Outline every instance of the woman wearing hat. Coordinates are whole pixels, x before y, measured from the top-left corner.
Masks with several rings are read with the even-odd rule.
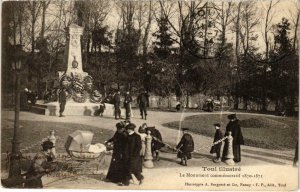
[[[233,141],[233,147],[232,145],[234,158],[233,160],[236,162],[240,162],[241,160],[241,152],[240,145],[244,145],[244,141],[240,125],[239,120],[237,119],[235,114],[231,114],[229,115],[228,116],[229,122],[226,127],[225,137],[226,136],[228,136],[230,131],[232,133]],[[227,155],[229,142],[226,138],[225,143],[222,155],[222,161],[225,161]]]
[[[124,152],[124,148],[126,140],[126,135],[124,131],[125,124],[124,122],[120,122],[116,124],[116,126],[117,130],[112,138],[104,143],[108,143],[112,142],[113,144],[113,152],[111,161],[109,169],[106,178],[112,182],[119,183],[119,182],[123,182],[125,178],[125,169]]]
[[[187,166],[187,160],[192,158],[191,152],[195,151],[194,150],[194,142],[192,137],[187,131],[190,129],[186,128],[182,128],[183,134],[183,135],[180,141],[176,147],[177,152],[178,150],[177,157],[181,159],[180,165]]]
[[[52,142],[47,140],[42,143],[42,151],[38,152],[34,158],[32,163],[26,175],[26,178],[27,182],[26,182],[24,187],[27,188],[43,188],[42,179],[41,179],[44,174],[48,173],[54,169],[52,162],[53,162],[53,159],[51,151],[52,147],[53,149],[53,144]]]

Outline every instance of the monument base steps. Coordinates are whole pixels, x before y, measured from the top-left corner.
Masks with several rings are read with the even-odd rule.
[[[68,116],[94,116],[97,114],[97,110],[99,110],[99,104],[89,102],[83,103],[78,103],[71,101],[70,101],[66,103],[65,109],[63,113],[63,115]],[[59,116],[59,103],[57,102],[44,103],[43,101],[39,100],[32,108],[31,112],[32,112],[49,116]],[[111,104],[106,103],[106,108],[103,114],[103,116],[107,116],[114,117],[114,106]],[[125,118],[125,109],[121,108],[121,116]]]

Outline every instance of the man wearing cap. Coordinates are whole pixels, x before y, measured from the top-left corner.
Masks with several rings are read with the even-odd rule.
[[[64,117],[63,113],[65,109],[66,102],[67,96],[66,89],[64,88],[63,87],[59,93],[59,102],[60,106],[59,115],[60,113],[59,117]]]
[[[125,94],[124,102],[124,106],[126,113],[126,120],[129,120],[131,115],[131,106],[132,98],[130,94],[129,95],[129,91],[128,90]]]
[[[177,157],[181,159],[180,165],[187,166],[187,160],[191,159],[192,157],[191,152],[195,151],[194,150],[194,142],[192,137],[188,132],[189,129],[187,128],[182,128],[181,130],[183,131],[183,135],[180,141],[176,147],[177,152],[178,150]]]
[[[221,161],[221,154],[220,156],[221,150],[222,142],[221,142],[214,144],[211,148],[210,152],[211,154],[216,153],[216,157],[213,161],[217,163]],[[220,129],[220,124],[218,123],[216,123],[214,124],[216,132],[215,133],[213,143],[214,143],[222,139],[223,138],[223,134]]]
[[[121,113],[120,104],[121,102],[120,91],[116,91],[118,92],[114,95],[113,104],[114,102],[115,114],[115,119],[117,119],[121,118]]]
[[[225,137],[226,136],[228,136],[230,131],[232,133],[233,141],[233,147],[232,145],[234,158],[233,160],[236,162],[240,162],[241,160],[241,152],[240,145],[244,145],[244,141],[240,125],[239,120],[237,119],[235,114],[231,114],[229,115],[228,116],[229,122],[226,127]],[[226,138],[225,143],[222,155],[222,161],[225,161],[227,155],[229,142]]]
[[[27,181],[25,184],[25,188],[43,188],[42,180],[42,176],[54,170],[55,167],[54,167],[52,163],[53,161],[53,156],[51,152],[52,147],[53,149],[53,144],[52,142],[47,140],[42,143],[42,151],[38,152],[35,156],[31,165],[26,175],[26,179]]]
[[[132,179],[132,175],[133,175],[139,180],[139,184],[141,185],[144,178],[142,174],[142,160],[140,154],[140,152],[142,148],[142,143],[141,138],[138,134],[134,132],[136,125],[132,123],[129,123],[125,128],[128,134],[127,137],[125,145],[125,153],[124,151],[126,166],[126,178],[124,184],[124,185],[128,186],[129,184],[130,179]]]
[[[145,118],[146,121],[147,115],[147,106],[149,106],[148,97],[149,99],[149,93],[148,95],[147,91],[141,90],[141,92],[138,96],[137,98],[137,102],[139,106],[140,111],[141,119]]]

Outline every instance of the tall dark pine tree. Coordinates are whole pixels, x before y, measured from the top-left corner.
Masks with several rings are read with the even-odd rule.
[[[138,60],[137,56],[140,36],[140,31],[135,29],[131,26],[126,26],[128,27],[123,30],[124,29],[118,29],[116,33],[115,45],[115,51],[117,62],[116,71],[118,88],[120,88],[121,84],[127,87],[128,90],[131,90],[132,86],[133,86],[132,83],[137,81],[137,76],[138,78],[137,71]]]
[[[270,84],[272,94],[271,95],[272,99],[276,101],[276,110],[281,111],[285,110],[289,114],[293,114],[294,110],[295,101],[298,95],[298,75],[297,73],[299,65],[298,64],[298,56],[294,52],[292,48],[292,41],[289,37],[290,27],[290,23],[286,18],[282,18],[281,22],[276,25],[275,28],[274,40],[275,44],[274,49],[270,54],[271,61]]]
[[[173,49],[174,40],[171,38],[170,26],[168,22],[168,19],[161,15],[161,18],[157,19],[158,29],[154,34],[153,32],[153,36],[157,41],[153,42],[154,48],[153,47],[155,61],[155,65],[152,65],[150,69],[151,73],[151,84],[155,93],[159,95],[164,97],[169,96],[173,89],[174,83],[174,77],[175,79],[173,68],[174,70],[174,62],[171,61],[175,57],[171,57]],[[145,89],[147,86],[147,80],[144,84]],[[147,75],[145,78],[149,78]]]
[[[291,52],[292,46],[291,41],[288,36],[290,29],[290,25],[289,21],[285,18],[282,18],[281,22],[276,25],[276,30],[274,38],[275,42],[275,47],[277,54],[287,54]]]
[[[158,31],[153,34],[154,38],[155,36],[157,40],[153,43],[154,45],[154,52],[158,58],[159,57],[161,59],[165,59],[169,57],[167,56],[170,56],[172,50],[172,46],[174,43],[174,42],[171,37],[170,28],[168,21],[166,18],[163,17],[157,20],[159,28]]]

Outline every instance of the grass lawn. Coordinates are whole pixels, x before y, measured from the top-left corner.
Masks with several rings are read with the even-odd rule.
[[[262,148],[277,149],[294,149],[298,138],[298,118],[270,117],[256,115],[240,114],[236,115],[240,120],[241,127],[245,142],[245,145],[258,147]],[[184,119],[181,125],[182,128],[189,128],[192,132],[208,136],[213,137],[215,132],[213,124],[216,123],[220,123],[222,132],[225,132],[226,125],[228,122],[227,115],[209,114],[207,115],[197,115],[188,117]],[[163,125],[174,129],[179,129],[179,121],[175,121]]]
[[[41,147],[41,142],[43,138],[49,136],[51,130],[55,130],[58,137],[56,144],[56,151],[60,153],[66,152],[64,145],[66,141],[69,134],[77,130],[86,130],[93,131],[94,135],[92,143],[104,143],[105,140],[107,140],[113,136],[114,132],[109,130],[101,129],[94,127],[85,125],[68,123],[46,122],[21,121],[20,121],[21,149],[25,149],[27,147],[34,146],[28,150],[23,152],[29,152],[31,153],[40,151]],[[11,151],[11,143],[13,136],[13,120],[6,120],[2,121],[1,134],[1,150],[3,154],[7,151]]]

